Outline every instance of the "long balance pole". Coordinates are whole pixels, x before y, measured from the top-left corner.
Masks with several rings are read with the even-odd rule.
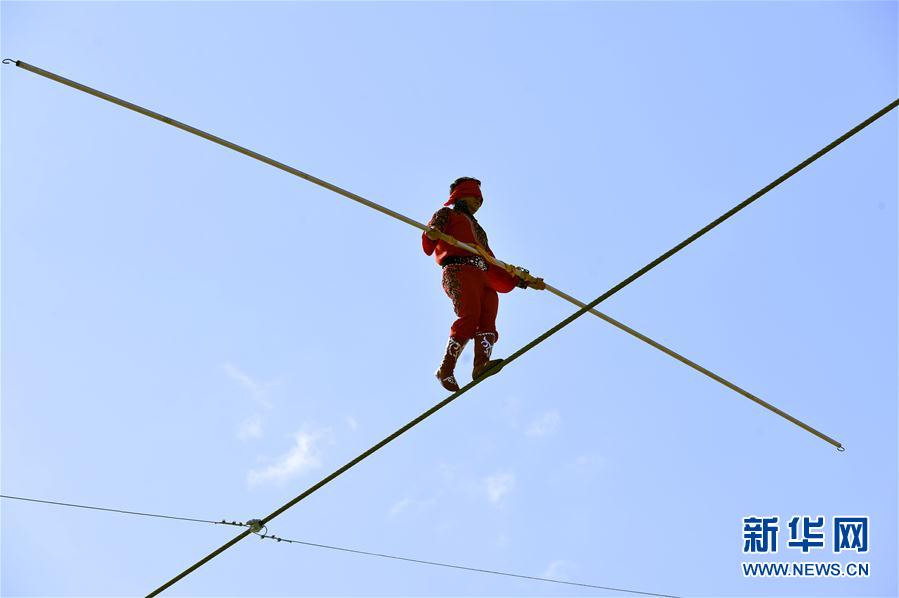
[[[427,226],[398,212],[257,152],[140,106],[19,60],[13,63],[20,68],[128,109],[228,148],[341,195],[424,232]],[[588,312],[608,323],[670,356],[695,370],[797,425],[819,436],[839,448],[839,443],[817,432],[800,421],[746,390],[684,356],[617,320],[591,307]],[[476,248],[440,232],[439,237],[445,241],[472,253],[481,255],[497,266],[515,273],[528,280],[535,280],[525,271],[483,253]],[[580,308],[584,308],[586,304],[549,284],[545,284],[547,291]],[[3,63],[13,62],[6,58]]]

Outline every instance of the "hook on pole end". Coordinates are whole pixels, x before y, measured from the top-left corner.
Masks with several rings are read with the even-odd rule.
[[[845,448],[843,445],[839,445],[836,450],[839,452],[845,452]]]
[[[5,58],[7,59],[3,59],[2,62],[4,64],[18,64],[18,60]]]

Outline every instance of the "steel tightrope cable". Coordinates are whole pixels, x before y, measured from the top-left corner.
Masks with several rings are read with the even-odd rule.
[[[605,292],[595,299],[512,354],[499,366],[494,366],[487,374],[495,372],[498,368],[507,366],[594,307],[630,284],[678,252],[756,201],[766,193],[777,186],[868,125],[899,105],[899,100],[895,100],[836,140],[730,210]],[[356,465],[476,386],[486,378],[486,376],[472,381],[454,393],[321,480],[265,518],[263,522],[267,523],[279,515]],[[244,532],[197,562],[149,594],[155,596],[247,536],[251,532]],[[777,409],[778,414],[837,447],[843,448],[839,442]]]
[[[423,565],[525,580],[611,591],[661,598],[679,598],[675,595],[655,593],[609,586],[564,580],[547,577],[527,575],[477,567],[468,566],[383,553],[293,539],[288,539],[273,535],[258,533],[258,527],[253,524],[259,520],[251,520],[245,523],[234,521],[230,522],[181,517],[108,508],[6,495],[0,495],[1,498],[60,506],[71,507],[124,514],[145,516],[166,519],[214,524],[223,524],[250,528],[258,537],[282,543],[293,544],[339,552]]]

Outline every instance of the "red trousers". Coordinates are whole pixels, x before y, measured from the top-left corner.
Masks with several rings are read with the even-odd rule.
[[[464,264],[454,264],[443,267],[442,283],[444,290],[452,302],[457,318],[450,329],[450,336],[460,341],[472,339],[476,333],[491,332],[498,336],[495,323],[498,309],[498,294],[488,283],[487,273],[473,266]]]

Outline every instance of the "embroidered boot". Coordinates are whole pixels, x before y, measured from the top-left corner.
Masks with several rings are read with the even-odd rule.
[[[442,386],[447,390],[454,392],[459,390],[458,384],[454,376],[454,369],[458,358],[467,342],[467,340],[458,340],[451,337],[448,340],[443,360],[439,368],[435,374]]]
[[[487,333],[477,333],[474,338],[475,342],[474,346],[475,352],[472,378],[476,380],[482,377],[483,373],[496,365],[500,364],[504,360],[500,359],[490,360],[493,346],[496,340],[496,333],[489,332]],[[493,371],[490,375],[497,373],[499,369]]]

